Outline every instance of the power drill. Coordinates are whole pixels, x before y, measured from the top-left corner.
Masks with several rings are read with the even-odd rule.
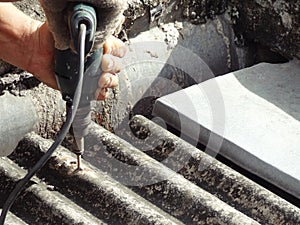
[[[97,15],[94,8],[86,4],[79,3],[75,4],[70,4],[68,12],[68,24],[71,42],[73,47],[66,50],[60,50],[56,49],[55,54],[55,72],[58,85],[62,93],[62,96],[66,103],[67,112],[72,105],[73,98],[76,90],[79,76],[79,60],[78,53],[80,55],[79,38],[80,27],[83,23],[86,27],[86,36],[84,58],[85,56],[84,71],[84,75],[81,99],[72,126],[70,130],[73,135],[75,143],[74,151],[77,156],[77,168],[80,169],[81,156],[84,150],[84,138],[88,132],[88,127],[91,121],[91,107],[90,101],[94,99],[94,94],[97,88],[99,74],[101,74],[100,64],[103,53],[103,49],[101,48],[91,53],[94,42],[97,24]]]

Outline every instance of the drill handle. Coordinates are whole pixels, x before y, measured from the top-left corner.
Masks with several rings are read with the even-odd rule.
[[[103,49],[101,48],[93,52],[93,54],[88,55],[92,49],[94,43],[97,24],[97,18],[95,9],[93,7],[86,4],[78,3],[70,3],[68,10],[68,25],[70,33],[71,43],[72,47],[66,50],[56,50],[55,55],[55,72],[58,85],[63,95],[63,99],[67,101],[68,104],[72,104],[72,100],[74,96],[79,77],[79,47],[80,27],[83,23],[86,27],[85,48],[84,56],[86,60],[84,64],[84,76],[81,103],[87,105],[90,101],[94,99],[94,93],[97,88],[98,78],[101,73],[100,68],[100,64],[103,52]]]
[[[55,55],[55,69],[56,79],[60,90],[61,90],[63,98],[67,103],[71,104],[76,90],[76,85],[79,78],[79,72],[78,68],[79,62],[78,55],[69,49],[65,50],[56,50]],[[80,105],[87,104],[94,99],[94,93],[96,92],[98,85],[98,80],[102,72],[101,67],[101,61],[103,53],[103,47],[95,51],[91,55],[86,58],[83,84],[82,93]]]

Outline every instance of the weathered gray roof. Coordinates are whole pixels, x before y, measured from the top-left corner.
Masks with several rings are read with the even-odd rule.
[[[11,210],[15,215],[28,224],[98,224],[102,223],[113,224],[260,224],[300,224],[300,210],[274,194],[214,159],[150,121],[141,116],[137,116],[132,119],[130,126],[133,132],[120,132],[121,138],[94,124],[91,127],[89,136],[86,140],[89,146],[85,153],[82,171],[75,171],[75,158],[73,154],[62,146],[57,150],[49,162],[37,175],[13,206]],[[0,181],[1,203],[3,201],[15,183],[24,173],[24,169],[33,165],[50,145],[53,141],[44,139],[32,132],[24,138],[15,152],[10,158],[1,158],[0,169]],[[136,147],[123,140],[133,140]]]

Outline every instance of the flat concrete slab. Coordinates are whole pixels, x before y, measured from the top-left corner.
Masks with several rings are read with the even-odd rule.
[[[261,177],[300,199],[300,76],[300,62],[295,60],[284,64],[269,64],[265,63],[212,79],[202,83],[163,97],[157,100],[154,109],[154,114],[181,131],[181,136],[193,144],[200,142],[208,145],[207,152],[213,155],[219,153],[244,168]]]

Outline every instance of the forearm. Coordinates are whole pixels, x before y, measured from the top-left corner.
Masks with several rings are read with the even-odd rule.
[[[31,73],[43,82],[51,87],[58,88],[54,77],[53,66],[53,61],[54,47],[53,38],[46,24],[31,18],[20,11],[11,3],[0,3],[0,59],[1,59]]]
[[[30,58],[30,52],[25,51],[33,48],[32,44],[29,39],[32,33],[36,32],[41,23],[32,19],[20,11],[11,3],[0,3],[0,58],[14,65],[26,70],[29,64]]]

